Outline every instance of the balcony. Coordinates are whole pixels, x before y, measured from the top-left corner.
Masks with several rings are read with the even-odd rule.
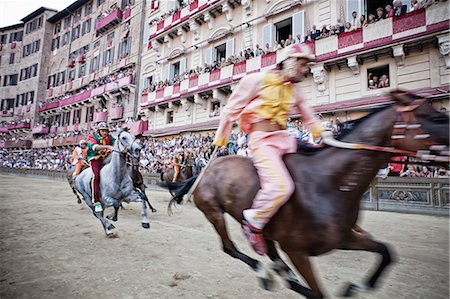
[[[112,107],[110,111],[110,116],[111,120],[115,120],[120,119],[123,117],[124,107]]]
[[[8,127],[6,126],[0,126],[0,133],[8,133]]]
[[[317,63],[324,63],[338,59],[345,59],[347,55],[357,55],[362,52],[366,53],[384,47],[389,47],[393,44],[415,40],[439,32],[445,32],[450,24],[446,3],[432,5],[427,8],[411,12],[399,17],[389,18],[355,31],[343,33],[314,41],[305,43],[310,47],[315,54]],[[183,96],[196,93],[216,87],[238,81],[247,74],[275,67],[279,51],[269,53],[222,68],[213,72],[207,73],[181,81],[179,93],[173,93],[173,85],[147,93],[147,101],[141,99],[141,107],[143,108],[165,103]]]
[[[85,63],[85,56],[83,55],[78,55],[76,59],[76,62],[79,63]]]
[[[126,6],[123,13],[123,18],[124,20],[128,18],[128,16],[129,18],[131,14],[131,10],[130,6]]]
[[[69,59],[67,65],[67,67],[71,68],[75,67],[75,61],[73,59]]]
[[[94,122],[106,122],[108,118],[108,113],[107,111],[104,111],[100,112],[94,112],[93,121]]]
[[[61,146],[70,145],[74,145],[78,144],[80,140],[85,139],[86,136],[78,135],[74,135],[76,136],[70,136],[62,138],[53,139],[52,142],[52,146]]]
[[[49,127],[47,127],[43,125],[39,125],[39,126],[32,128],[32,133],[35,134],[48,134],[49,132]]]
[[[146,131],[148,130],[148,122],[146,121],[141,120],[130,123],[124,125],[130,129],[130,133],[135,136],[141,135]]]
[[[106,16],[99,20],[96,24],[96,29],[97,33],[103,33],[121,22],[122,18],[122,11],[118,8],[116,8],[110,13]]]

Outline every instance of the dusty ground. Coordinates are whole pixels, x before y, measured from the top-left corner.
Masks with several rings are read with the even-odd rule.
[[[166,193],[153,191],[147,193],[159,212],[151,215],[151,229],[145,230],[140,227],[139,204],[126,205],[126,210],[122,211],[116,224],[120,238],[105,239],[100,223],[85,206],[78,205],[65,182],[0,175],[0,298],[9,298],[302,298],[284,287],[278,278],[274,293],[259,288],[255,275],[245,264],[229,257],[220,250],[218,237],[202,214],[190,203],[176,210],[174,216],[169,217],[166,212],[168,197]],[[389,242],[395,250],[397,262],[382,281],[381,287],[377,292],[362,295],[358,298],[449,298],[449,235],[448,218],[380,212],[362,212],[362,226],[369,230],[378,238]],[[313,259],[320,279],[329,297],[335,298],[347,281],[360,281],[375,260],[374,254],[353,252],[335,252],[328,255]],[[236,223],[229,222],[233,239],[240,248],[253,256]],[[263,263],[270,264],[265,257]]]

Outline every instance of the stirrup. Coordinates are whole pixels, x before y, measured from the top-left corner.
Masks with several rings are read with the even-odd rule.
[[[264,256],[267,252],[265,241],[263,235],[263,229],[259,229],[254,227],[246,221],[244,219],[243,222],[242,229],[244,234],[247,238],[248,239],[251,246],[255,251],[257,253],[260,255]]]

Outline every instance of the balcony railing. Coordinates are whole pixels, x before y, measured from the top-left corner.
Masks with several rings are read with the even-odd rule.
[[[8,127],[6,126],[0,126],[0,133],[8,133]]]
[[[123,115],[124,107],[112,107],[110,111],[110,116],[111,120],[121,119]]]
[[[93,122],[106,122],[108,118],[108,112],[106,111],[102,111],[100,112],[94,112]]]
[[[125,127],[127,127],[130,129],[130,133],[136,136],[138,135],[142,135],[144,132],[148,130],[148,122],[146,121],[140,120],[134,122],[125,124]]]
[[[96,30],[98,33],[102,33],[106,31],[110,28],[116,25],[121,22],[122,18],[122,11],[118,8],[116,8],[106,16],[99,20],[96,24]]]
[[[48,134],[49,132],[49,127],[41,125],[38,126],[33,128],[32,129],[32,133],[35,134]]]
[[[14,112],[14,110],[12,109],[8,110],[3,110],[0,115],[1,116],[6,117],[13,116]]]
[[[361,52],[366,52],[376,48],[389,46],[394,43],[412,39],[442,31],[447,30],[450,24],[447,14],[441,12],[445,7],[445,3],[435,5],[409,13],[397,18],[386,19],[354,31],[332,36],[307,43],[315,54],[317,63],[338,59],[343,56]],[[280,51],[273,52],[231,65],[209,73],[204,73],[180,82],[180,89],[178,94],[173,93],[174,86],[169,86],[147,93],[147,101],[141,100],[141,107],[147,107],[170,101],[184,95],[197,93],[211,88],[240,80],[244,75],[275,66]]]

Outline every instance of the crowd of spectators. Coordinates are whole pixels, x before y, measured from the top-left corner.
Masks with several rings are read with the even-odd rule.
[[[165,12],[159,16],[149,21],[149,24],[152,25],[156,24],[169,17],[171,17],[175,14],[182,10],[184,8],[198,0],[184,0],[182,1],[176,1],[180,4],[179,5],[178,7],[174,9],[170,9],[169,11]]]
[[[187,164],[191,166],[194,174],[198,174],[210,159],[214,149],[212,142],[214,138],[214,133],[192,133],[188,135],[183,135],[167,138],[142,137],[140,141],[143,147],[141,153],[141,172],[146,173],[161,173],[172,167],[173,158],[180,150],[185,154]],[[11,151],[5,150],[0,150],[0,166],[14,168],[64,170],[66,164],[70,159],[72,149],[64,147],[62,148],[47,148]],[[429,167],[409,164],[405,167],[406,157],[400,157],[381,170],[379,176],[384,177],[388,176],[413,177],[448,177],[450,173],[442,168]],[[235,127],[232,132],[227,146],[221,149],[218,155],[238,155],[250,157],[252,154],[247,142],[247,135]],[[287,129],[290,134],[307,143],[314,143],[312,135],[302,124],[299,119],[289,119]],[[323,121],[323,125],[337,134],[343,125],[337,118],[335,121]],[[402,164],[395,162],[399,160]]]

